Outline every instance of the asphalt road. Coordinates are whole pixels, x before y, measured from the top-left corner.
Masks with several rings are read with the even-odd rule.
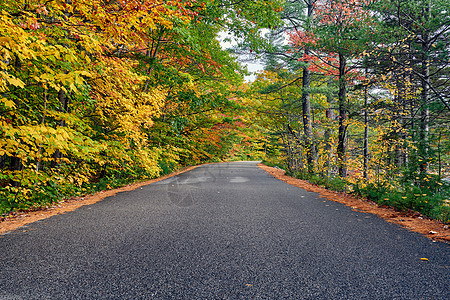
[[[320,198],[317,194],[294,187],[275,179],[257,167],[255,162],[237,162],[202,166],[194,170],[130,192],[125,192],[69,213],[37,222],[0,237],[0,299],[450,299],[450,246],[444,243],[434,242],[418,234],[410,232],[369,214],[355,212],[343,205]]]

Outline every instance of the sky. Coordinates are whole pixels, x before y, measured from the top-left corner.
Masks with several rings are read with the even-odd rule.
[[[263,70],[263,66],[264,67],[261,63],[256,60],[255,59],[254,63],[245,63],[245,64],[250,72],[254,72]],[[253,81],[256,79],[256,75],[253,75],[253,74],[249,76],[245,76],[245,80],[248,81],[252,82]]]
[[[243,65],[247,66],[248,71],[254,73],[252,72],[262,71],[264,67],[260,60],[256,60],[258,59],[251,60],[246,56],[241,56],[243,57],[238,57],[238,61],[240,61]],[[219,33],[218,40],[223,49],[228,49],[236,45],[238,44],[234,41],[224,41],[224,39],[228,38],[232,38],[232,36],[228,34],[223,32],[224,33]],[[256,79],[256,75],[252,74],[244,77],[245,81],[250,82],[254,81]]]

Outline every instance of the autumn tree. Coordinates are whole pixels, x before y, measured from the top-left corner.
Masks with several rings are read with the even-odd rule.
[[[318,2],[315,9],[314,24],[311,31],[298,31],[291,35],[291,39],[296,47],[310,47],[314,46],[316,53],[304,55],[302,59],[314,62],[310,68],[316,67],[326,70],[330,67],[335,69],[338,80],[339,129],[337,150],[339,166],[339,174],[342,178],[347,176],[347,168],[346,164],[347,158],[347,147],[346,143],[347,137],[348,104],[347,93],[347,87],[349,76],[354,70],[352,66],[352,62],[359,57],[370,41],[370,35],[371,15],[364,7],[368,1],[353,0],[355,1],[324,1]]]
[[[444,126],[442,122],[448,116],[450,109],[448,95],[448,52],[449,18],[448,13],[449,5],[447,1],[394,1],[388,4],[379,3],[373,8],[380,14],[383,27],[380,40],[383,40],[375,55],[382,63],[383,71],[388,77],[391,82],[396,82],[394,94],[396,95],[398,103],[408,110],[408,115],[400,116],[405,130],[411,129],[410,137],[414,142],[418,152],[411,150],[407,158],[403,159],[405,164],[408,159],[412,177],[416,176],[417,172],[422,173],[421,177],[429,171],[429,165],[433,160],[431,142],[433,125]],[[416,98],[415,90],[420,92]]]
[[[242,77],[242,69],[228,51],[223,51],[215,37],[220,30],[232,30],[256,45],[258,28],[264,23],[276,24],[278,1],[188,1],[132,0],[110,1],[34,1],[2,1],[0,17],[0,147],[0,212],[32,206],[46,205],[61,198],[97,189],[104,189],[135,180],[158,176],[159,172],[167,172],[180,165],[227,158],[234,145],[248,138],[246,129],[236,111],[239,106],[236,96]]]

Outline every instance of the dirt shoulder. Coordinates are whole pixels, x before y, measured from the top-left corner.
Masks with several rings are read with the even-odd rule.
[[[199,166],[192,166],[170,174],[154,179],[143,182],[131,184],[123,187],[111,190],[103,191],[98,192],[92,195],[83,196],[79,197],[75,197],[62,201],[51,207],[34,211],[26,211],[16,212],[4,218],[0,222],[0,234],[15,230],[24,225],[40,220],[48,218],[55,215],[62,214],[73,211],[82,206],[93,204],[102,200],[107,197],[112,196],[120,192],[131,191],[143,186],[169,178],[194,169]]]
[[[424,218],[423,216],[417,213],[413,213],[411,214],[399,212],[389,207],[379,206],[375,203],[367,200],[358,198],[344,193],[335,192],[312,184],[306,181],[298,179],[285,175],[285,171],[277,168],[269,167],[263,164],[258,164],[259,167],[275,177],[276,178],[294,186],[302,188],[308,191],[319,193],[323,197],[329,200],[344,204],[356,211],[374,214],[392,223],[398,224],[409,230],[420,233],[434,240],[438,240],[450,243],[450,231],[449,226],[437,221]]]

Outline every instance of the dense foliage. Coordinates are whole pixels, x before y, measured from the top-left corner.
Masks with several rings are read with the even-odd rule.
[[[248,158],[246,151],[252,147],[247,122],[238,113],[241,106],[237,97],[244,72],[229,52],[222,50],[216,38],[219,31],[229,30],[240,33],[255,44],[258,39],[252,33],[265,22],[275,22],[277,13],[272,7],[277,6],[277,1],[192,1],[128,0],[106,1],[102,0],[84,1],[5,0],[0,3],[0,215],[16,209],[44,206],[63,198],[117,186],[129,182],[158,176],[181,166],[236,157]],[[234,21],[238,20],[243,24],[237,27]]]

